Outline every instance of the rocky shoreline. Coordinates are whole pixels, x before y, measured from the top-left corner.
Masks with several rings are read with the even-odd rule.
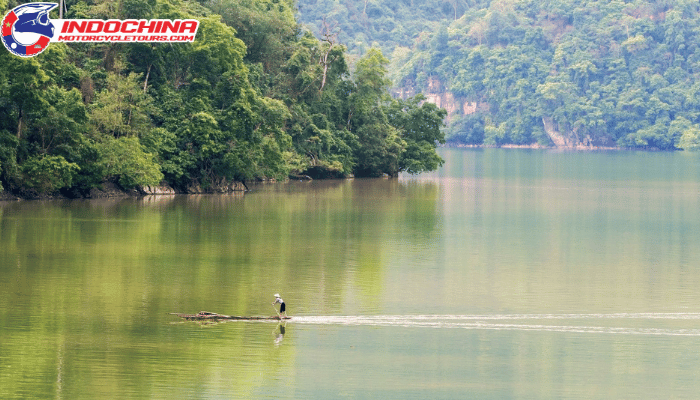
[[[80,191],[73,191],[61,192],[50,194],[40,194],[30,191],[24,191],[16,192],[4,191],[0,192],[0,201],[40,200],[63,199],[95,199],[152,196],[166,196],[180,194],[219,194],[239,192],[244,192],[249,190],[246,184],[240,181],[232,181],[222,180],[211,185],[204,187],[197,182],[193,182],[181,189],[177,189],[165,183],[155,186],[143,186],[130,189],[124,189],[116,183],[111,181],[103,182],[99,188],[93,188],[86,192]]]

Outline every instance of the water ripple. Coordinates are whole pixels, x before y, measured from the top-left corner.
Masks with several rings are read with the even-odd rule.
[[[545,331],[550,332],[623,334],[630,335],[691,336],[700,336],[700,328],[664,328],[648,326],[652,320],[682,321],[693,320],[700,320],[700,313],[613,313],[611,314],[504,314],[482,315],[388,315],[366,316],[302,316],[293,318],[293,322],[303,324],[327,325],[366,326],[390,326],[420,328],[437,328],[483,330]],[[561,325],[551,325],[544,323],[531,323],[535,321],[547,321],[550,320],[568,321],[585,320],[589,323],[593,320],[634,320],[640,326],[626,327],[612,326],[578,325],[573,324]]]

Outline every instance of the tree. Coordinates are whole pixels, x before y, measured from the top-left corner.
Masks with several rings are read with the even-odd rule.
[[[671,135],[678,139],[677,147],[684,150],[695,151],[700,151],[700,127],[698,124],[694,124],[684,117],[676,117],[670,125],[669,130]]]
[[[355,89],[350,97],[350,110],[349,125],[357,136],[359,145],[355,152],[356,163],[354,172],[356,176],[378,176],[382,174],[388,174],[394,177],[400,170],[399,157],[406,145],[406,141],[402,140],[397,129],[390,125],[385,110],[385,104],[389,101],[387,91],[389,81],[385,78],[388,61],[382,54],[379,49],[373,48],[361,59],[357,63],[354,76]]]
[[[212,10],[222,16],[223,22],[234,29],[237,37],[245,43],[247,48],[246,61],[250,63],[260,63],[264,65],[266,71],[274,70],[284,63],[288,54],[287,47],[296,39],[297,25],[294,15],[294,2],[290,0],[211,0],[204,3]]]
[[[326,83],[329,65],[331,64],[333,60],[329,60],[329,56],[331,53],[338,40],[338,32],[334,28],[330,27],[324,18],[323,25],[322,41],[324,44],[319,61],[323,69],[323,75],[321,84],[320,89],[322,91]]]
[[[12,55],[8,52],[1,52],[0,56],[5,74],[3,95],[8,101],[3,105],[4,125],[11,129],[13,124],[17,139],[21,138],[29,123],[28,113],[48,106],[40,91],[49,83],[49,78],[42,68],[36,58],[20,58]]]
[[[97,93],[91,108],[90,119],[96,130],[102,133],[116,137],[127,136],[138,136],[146,132],[151,126],[151,121],[149,117],[149,113],[152,102],[150,96],[141,89],[139,81],[142,77],[138,74],[132,72],[125,76],[110,71],[107,75],[107,86],[101,91]]]
[[[46,102],[46,107],[28,114],[31,118],[31,123],[27,130],[25,139],[28,149],[39,154],[59,154],[69,159],[73,157],[74,149],[80,146],[85,125],[88,121],[88,114],[80,93],[77,89],[66,90],[52,85],[41,94]]]
[[[117,181],[119,185],[126,189],[130,189],[140,186],[150,186],[160,184],[164,176],[160,169],[153,154],[146,152],[137,138],[133,137],[126,137],[114,138],[110,136],[105,136],[99,144],[98,148],[100,152],[100,163],[106,177]]]
[[[19,174],[17,162],[17,150],[19,142],[15,135],[12,134],[6,130],[0,130],[0,186],[2,186],[2,182],[13,182]]]
[[[445,117],[447,112],[431,103],[425,102],[425,96],[419,95],[405,101],[398,99],[392,101],[388,111],[389,123],[398,129],[400,137],[406,142],[406,146],[400,157],[399,164],[399,171],[404,171],[414,174],[437,169],[444,162],[435,151],[437,144],[444,144],[445,140],[443,130]]]
[[[362,177],[376,177],[385,174],[392,176],[396,176],[400,170],[400,155],[404,150],[407,144],[400,137],[398,131],[393,127],[387,124],[377,123],[368,123],[361,126],[357,129],[357,135],[360,146],[356,154],[356,165],[354,170],[355,176]]]
[[[73,178],[79,169],[78,165],[68,162],[61,156],[32,156],[22,164],[21,171],[25,187],[34,190],[40,194],[50,194],[55,192],[60,189],[71,187]]]

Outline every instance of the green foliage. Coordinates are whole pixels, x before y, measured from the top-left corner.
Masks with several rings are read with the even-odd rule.
[[[373,48],[361,59],[357,63],[355,71],[355,88],[349,99],[352,111],[351,130],[355,131],[359,144],[355,151],[357,162],[355,166],[355,176],[378,176],[382,174],[396,175],[400,171],[399,159],[406,145],[399,135],[398,129],[389,124],[385,104],[389,99],[386,93],[389,82],[386,78],[388,60],[382,54],[380,50]]]
[[[522,144],[547,143],[558,138],[572,145],[668,149],[680,148],[683,132],[693,132],[691,128],[680,131],[670,126],[676,121],[687,120],[691,126],[700,126],[700,88],[696,80],[700,64],[700,10],[696,3],[688,2],[569,0],[546,2],[531,0],[507,1],[401,1],[371,0],[360,2],[338,2],[327,0],[301,0],[299,7],[302,19],[320,33],[322,17],[339,27],[351,54],[362,54],[376,41],[383,46],[384,54],[392,54],[390,76],[403,93],[417,92],[453,95],[458,105],[470,104],[477,108],[468,114],[459,111],[450,116],[448,141],[472,144]],[[684,147],[692,142],[693,133],[686,133]],[[544,120],[552,121],[545,131]]]
[[[400,136],[406,143],[406,147],[399,160],[399,170],[414,174],[437,169],[444,162],[435,151],[436,143],[445,144],[445,139],[442,129],[444,125],[443,121],[447,113],[444,109],[440,109],[432,103],[424,102],[425,98],[419,95],[406,101],[395,99],[389,108],[388,117],[391,124],[399,129]]]
[[[384,54],[391,54],[397,46],[411,47],[423,32],[432,32],[446,21],[451,21],[461,17],[469,8],[489,4],[490,0],[380,0],[345,1],[327,0],[299,0],[298,5],[301,22],[310,26],[316,35],[320,36],[323,28],[322,21],[337,27],[340,32],[339,40],[348,45],[350,53],[353,57],[359,57],[367,52],[370,48],[379,46]]]
[[[404,151],[406,144],[400,137],[398,131],[393,127],[385,124],[377,123],[369,123],[361,126],[357,131],[358,140],[361,144],[357,151],[357,164],[355,167],[355,175],[361,177],[375,177],[384,174],[395,176],[400,171],[400,154]]]
[[[483,115],[475,114],[471,114],[469,115],[461,116],[456,119],[447,130],[446,135],[450,141],[470,145],[478,145],[484,143],[485,137],[485,123]]]
[[[99,132],[117,137],[124,136],[139,136],[148,130],[151,124],[149,113],[153,101],[142,89],[139,81],[141,78],[140,74],[131,73],[127,76],[122,76],[117,73],[107,72],[106,87],[96,94],[90,110],[90,119],[95,129]]]
[[[3,177],[0,181],[9,182],[15,181],[18,175],[18,168],[16,159],[17,157],[17,150],[19,141],[16,137],[5,130],[0,130],[0,177]]]
[[[99,162],[104,172],[105,177],[112,179],[116,179],[120,186],[126,189],[130,189],[138,186],[159,185],[163,178],[163,175],[152,154],[145,152],[141,144],[137,138],[133,137],[126,137],[114,138],[110,136],[104,136],[97,146],[100,156]]]
[[[367,100],[368,104],[380,100],[391,83],[386,77],[387,71],[386,66],[390,61],[385,58],[380,50],[372,47],[364,57],[357,62],[355,73],[355,79],[357,87],[358,97],[363,100]]]
[[[28,188],[36,191],[40,194],[50,194],[55,192],[60,189],[71,187],[73,178],[80,168],[76,164],[68,162],[61,156],[33,156],[25,161],[22,165],[21,170],[24,186]]]
[[[294,2],[289,0],[209,0],[203,3],[210,9],[221,16],[224,23],[234,29],[238,38],[244,42],[247,48],[246,61],[250,63],[263,63],[267,70],[276,69],[285,61],[286,47],[294,43],[297,30],[294,15]]]
[[[80,194],[110,179],[127,189],[166,182],[182,190],[195,184],[205,188],[230,180],[285,179],[290,174],[308,174],[325,177],[394,175],[401,171],[418,172],[436,168],[441,163],[434,146],[443,140],[439,123],[444,115],[440,110],[417,99],[393,101],[388,94],[388,61],[378,49],[370,49],[351,75],[346,58],[346,47],[338,42],[337,31],[328,25],[320,40],[300,28],[294,17],[295,3],[291,0],[170,0],[124,1],[87,0],[68,3],[67,18],[197,18],[201,23],[194,43],[171,44],[151,43],[94,43],[54,44],[39,56],[25,59],[0,51],[0,188],[17,192]],[[441,47],[448,35],[442,32]]]
[[[700,127],[698,124],[694,124],[685,118],[679,117],[672,122],[669,129],[670,132],[673,136],[678,138],[678,147],[685,150],[698,151],[700,150]]]
[[[68,90],[55,86],[50,86],[42,94],[44,102],[43,107],[27,112],[27,116],[31,123],[24,132],[27,148],[33,152],[44,154],[59,154],[71,159],[73,151],[79,144],[82,138],[83,126],[88,122],[88,115],[79,91],[75,89]]]
[[[440,166],[443,162],[435,151],[436,144],[445,142],[442,130],[443,122],[446,112],[429,103],[422,103],[426,98],[419,96],[406,100],[392,99],[386,94],[389,82],[386,77],[388,60],[383,56],[380,50],[373,48],[361,59],[357,62],[355,72],[355,89],[349,97],[352,115],[349,125],[357,136],[355,175],[360,176],[377,176],[383,174],[395,176],[402,171],[417,173],[433,170]]]

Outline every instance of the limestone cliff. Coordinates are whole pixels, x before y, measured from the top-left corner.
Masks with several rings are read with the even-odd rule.
[[[453,119],[462,115],[469,115],[478,112],[488,112],[489,108],[488,103],[479,103],[475,101],[471,101],[465,98],[457,96],[445,88],[444,84],[437,78],[432,77],[428,79],[428,88],[424,92],[427,102],[432,103],[441,108],[445,109],[448,113],[445,123],[449,124]],[[416,90],[412,87],[399,88],[395,92],[396,96],[404,99],[416,95]]]
[[[553,118],[549,117],[542,117],[542,120],[545,132],[546,132],[550,139],[555,145],[555,147],[560,148],[564,148],[571,147],[571,145],[565,136],[560,133],[556,127]]]
[[[463,97],[457,96],[450,92],[438,78],[430,77],[427,83],[427,89],[423,91],[427,101],[434,104],[448,112],[445,122],[448,126],[455,118],[476,113],[489,113],[490,109],[489,104],[485,102],[477,102]],[[604,138],[593,139],[587,135],[581,137],[576,131],[562,130],[555,120],[549,116],[542,116],[542,122],[544,130],[556,148],[573,149],[617,148],[616,144],[612,139]],[[396,89],[395,94],[403,99],[415,95],[416,91],[413,87]]]
[[[544,130],[556,147],[563,149],[589,149],[612,148],[617,148],[616,143],[609,138],[602,138],[594,139],[587,135],[580,137],[575,130],[564,133],[562,133],[557,124],[552,117],[547,117],[543,116],[542,121]]]

